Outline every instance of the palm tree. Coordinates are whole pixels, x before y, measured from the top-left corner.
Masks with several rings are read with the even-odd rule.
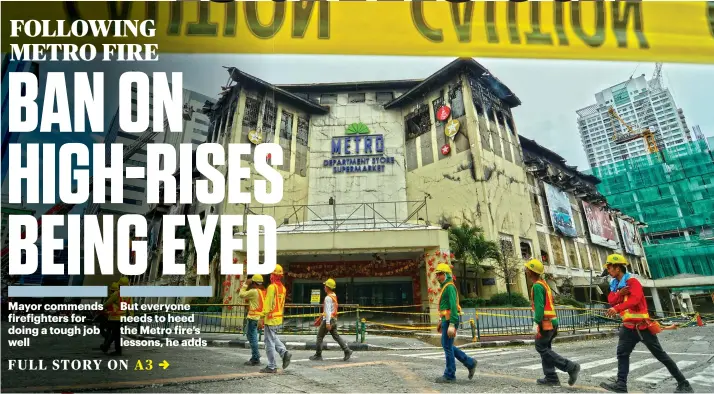
[[[462,278],[466,278],[467,265],[471,266],[476,269],[477,275],[483,274],[483,270],[481,266],[482,262],[489,259],[500,259],[500,253],[497,243],[486,239],[482,228],[478,226],[472,226],[463,222],[460,226],[449,228],[449,236],[450,248],[457,261],[462,262],[463,274]],[[465,281],[461,281],[463,287]],[[464,293],[462,286],[462,294]]]

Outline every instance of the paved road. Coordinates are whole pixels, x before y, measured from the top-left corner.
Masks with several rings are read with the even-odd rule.
[[[308,361],[311,351],[294,351],[293,362],[288,369],[275,375],[264,375],[257,372],[260,367],[247,367],[242,365],[249,357],[249,349],[213,347],[165,348],[126,348],[124,358],[131,368],[126,371],[35,371],[8,371],[8,359],[27,358],[43,358],[46,364],[57,358],[88,358],[105,362],[111,358],[94,349],[98,338],[74,337],[45,344],[41,338],[34,338],[29,349],[7,347],[7,341],[3,341],[3,363],[2,386],[4,392],[53,390],[57,391],[116,390],[128,392],[245,392],[266,391],[273,392],[541,392],[545,389],[534,384],[535,379],[541,376],[539,357],[531,346],[518,347],[471,349],[466,351],[479,360],[477,376],[471,381],[467,380],[466,371],[462,366],[457,373],[458,382],[450,385],[437,385],[432,381],[444,371],[443,353],[437,348],[430,350],[374,351],[355,352],[350,362],[342,362],[340,351],[327,351],[323,362]],[[679,364],[697,392],[714,392],[714,325],[663,332],[660,338],[665,348]],[[615,375],[616,362],[615,353],[615,339],[555,344],[556,350],[566,357],[577,358],[582,366],[581,378],[575,387],[553,388],[553,392],[600,392],[599,383]],[[630,392],[671,392],[676,384],[659,362],[654,361],[643,345],[638,345],[633,355],[630,378]],[[153,369],[149,371],[134,371],[137,360],[153,359]],[[157,365],[165,359],[170,365],[165,371]]]

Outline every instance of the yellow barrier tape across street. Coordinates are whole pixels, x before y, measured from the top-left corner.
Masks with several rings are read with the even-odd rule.
[[[353,54],[362,55],[471,56],[510,58],[579,59],[622,61],[654,61],[700,63],[714,63],[714,1],[609,1],[567,2],[539,1],[517,2],[468,2],[459,4],[442,1],[303,1],[279,2],[255,1],[220,3],[204,1],[186,2],[37,2],[3,1],[1,5],[3,19],[66,20],[68,31],[71,22],[78,19],[91,20],[122,19],[143,20],[152,18],[156,21],[156,37],[103,38],[101,42],[142,44],[157,43],[159,53]],[[10,22],[2,23],[2,51],[9,52],[11,43],[99,43],[95,38],[46,38],[10,37]]]

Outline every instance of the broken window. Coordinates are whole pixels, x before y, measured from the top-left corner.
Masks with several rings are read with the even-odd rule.
[[[521,258],[525,259],[529,259],[533,258],[531,242],[530,240],[522,239],[521,238],[519,247],[520,245]]]
[[[430,131],[431,123],[428,106],[424,105],[420,105],[416,110],[405,117],[405,132],[407,140],[414,139],[417,137]]]
[[[298,117],[297,130],[297,143],[304,146],[308,146],[309,130],[309,119],[301,117]]]
[[[281,140],[284,139],[291,142],[292,138],[293,114],[286,111],[282,111],[281,125],[280,132],[280,136]]]
[[[437,99],[433,100],[432,105],[434,114],[436,115],[439,109],[440,108],[445,105],[445,101],[443,95],[443,91],[441,91],[439,96]],[[435,124],[438,128],[439,125],[443,125],[445,122],[440,121],[437,119],[435,119]]]
[[[230,138],[232,132],[234,118],[237,108],[239,96],[235,95],[229,107],[229,112],[227,120],[227,132]]]
[[[348,93],[348,102],[351,103],[364,103],[366,100],[365,93]]]
[[[463,98],[463,94],[461,85],[460,84],[453,87],[449,92],[449,97],[451,105],[451,113],[452,119],[456,119],[461,117],[465,115],[465,108]]]
[[[394,96],[393,92],[377,92],[376,95],[376,102],[379,104],[385,104],[393,100]]]
[[[320,104],[336,104],[337,102],[337,95],[335,94],[322,94],[320,97]]]
[[[246,99],[244,115],[242,124],[254,130],[257,127],[259,111],[260,109],[260,102],[254,98],[248,97]]]
[[[513,256],[514,254],[513,237],[509,235],[504,235],[502,234],[500,238],[500,248],[503,255],[505,257]]]
[[[262,127],[263,139],[264,142],[272,142],[274,141],[276,122],[277,107],[271,100],[267,100],[265,104]]]
[[[509,131],[511,135],[515,136],[515,128],[513,118],[509,116],[506,116],[506,127],[508,131]]]

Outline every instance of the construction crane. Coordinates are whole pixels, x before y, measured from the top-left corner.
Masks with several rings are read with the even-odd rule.
[[[124,163],[156,136],[156,132],[151,130],[147,130],[132,144],[124,148],[123,153],[123,161]],[[77,205],[60,202],[49,209],[44,215],[66,215]],[[2,266],[5,267],[9,259],[9,247],[4,247],[0,253],[0,257],[2,261]],[[184,104],[183,117],[185,119],[191,119],[194,109],[195,108],[185,105]],[[37,219],[38,233],[41,231],[42,221],[42,216]],[[89,190],[92,190],[93,182],[94,182],[93,177],[90,177],[89,182]],[[21,238],[25,238],[25,234],[23,231]]]
[[[620,133],[619,128],[613,125],[613,140],[616,145],[620,145],[640,138],[644,138],[645,145],[649,153],[659,153],[659,148],[655,138],[655,134],[648,128],[644,128],[639,130],[636,130],[619,116],[613,107],[609,107],[608,113],[612,119],[616,120],[628,131],[625,133]]]

